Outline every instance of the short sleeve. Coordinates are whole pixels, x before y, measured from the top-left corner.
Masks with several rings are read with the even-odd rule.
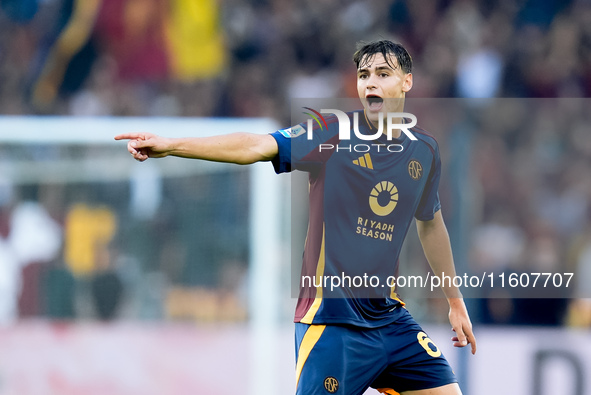
[[[292,171],[291,160],[291,144],[290,139],[284,136],[280,130],[270,134],[276,140],[278,147],[278,154],[272,159],[272,163],[275,171],[278,174]]]
[[[438,191],[441,173],[441,162],[439,152],[437,146],[434,152],[433,164],[419,204],[415,213],[415,219],[422,221],[428,221],[433,219],[436,212],[440,210],[441,206]]]
[[[326,162],[334,150],[329,149],[330,146],[335,146],[338,142],[338,125],[335,123],[328,123],[328,129],[315,127],[312,132],[311,136],[308,135],[306,126],[302,123],[286,129],[279,130],[270,134],[276,140],[278,147],[278,154],[272,159],[272,163],[277,174],[295,170],[312,171]]]

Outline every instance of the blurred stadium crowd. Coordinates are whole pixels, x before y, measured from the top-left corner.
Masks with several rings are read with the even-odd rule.
[[[486,114],[476,122],[478,132],[470,134],[472,152],[468,161],[459,164],[455,150],[458,135],[450,128],[440,132],[448,185],[459,179],[469,179],[469,231],[464,249],[471,266],[482,270],[528,270],[535,265],[565,271],[579,270],[580,288],[591,279],[591,159],[590,120],[582,109],[591,93],[591,0],[497,0],[430,0],[426,1],[338,0],[2,0],[0,11],[0,115],[185,116],[214,117],[272,117],[284,125],[290,124],[289,99],[293,97],[356,97],[355,70],[351,60],[356,41],[391,38],[405,44],[414,59],[414,85],[410,98],[580,98],[537,102],[535,112],[509,101],[498,101],[503,116]],[[591,326],[589,299],[524,301],[497,299],[478,306],[480,322],[510,324],[542,324]],[[460,187],[445,187],[441,195],[449,207],[451,227],[460,226],[454,215],[462,207],[456,194]],[[2,238],[10,238],[17,204],[4,200]],[[58,224],[67,222],[62,209],[63,218],[53,218]],[[545,308],[554,312],[540,320]],[[7,159],[19,154],[4,150]],[[568,122],[574,111],[578,121]],[[584,288],[578,296],[591,294]]]
[[[403,1],[305,0],[294,2],[286,0],[123,0],[94,0],[85,2],[72,0],[3,0],[0,16],[0,99],[3,114],[46,113],[80,115],[264,116],[285,116],[289,97],[356,97],[352,57],[357,41],[388,37],[402,42],[413,55],[415,82],[411,97],[588,97],[591,93],[591,4],[586,0],[512,1],[455,0]]]

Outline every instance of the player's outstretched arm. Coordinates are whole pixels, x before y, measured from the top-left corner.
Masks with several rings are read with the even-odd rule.
[[[278,147],[274,138],[270,135],[263,135],[248,133],[235,133],[226,135],[200,138],[167,138],[149,133],[128,133],[115,136],[115,140],[129,140],[127,147],[131,155],[138,161],[144,161],[149,158],[158,158],[171,156],[241,164],[249,164],[261,161],[268,161],[274,158],[278,152]]]
[[[426,257],[432,269],[435,276],[440,276],[444,273],[452,278],[456,275],[451,246],[448,233],[441,212],[439,210],[431,221],[417,221],[417,228],[419,237]],[[443,282],[445,284],[442,288],[447,298],[450,307],[449,318],[453,331],[457,334],[452,339],[455,347],[463,347],[471,343],[471,350],[473,355],[476,351],[476,340],[472,330],[472,325],[460,291],[452,283],[450,288],[447,283]]]

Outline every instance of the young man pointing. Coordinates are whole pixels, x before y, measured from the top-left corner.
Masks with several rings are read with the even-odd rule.
[[[409,129],[415,141],[399,129],[390,130],[391,136],[387,135],[386,121],[380,121],[380,113],[403,113],[406,94],[413,86],[411,57],[401,45],[385,40],[362,45],[354,55],[357,72],[357,87],[363,110],[346,113],[351,125],[357,120],[357,133],[350,133],[350,144],[362,143],[370,147],[365,153],[318,149],[323,144],[339,145],[339,123],[337,117],[327,117],[326,128],[314,128],[312,139],[301,125],[264,135],[238,133],[215,137],[170,139],[146,133],[121,134],[116,140],[128,139],[128,150],[137,161],[173,155],[188,158],[242,164],[271,161],[277,173],[301,170],[309,173],[310,216],[301,277],[314,279],[301,288],[295,315],[297,395],[328,394],[361,395],[370,386],[385,394],[448,395],[461,394],[455,375],[439,349],[414,320],[392,288],[383,286],[387,278],[397,272],[399,254],[411,222],[415,219],[423,250],[436,277],[444,273],[453,277],[455,272],[449,237],[443,220],[438,193],[441,165],[438,145],[434,138],[417,126]],[[451,339],[457,348],[471,344],[473,354],[477,349],[468,313],[459,290],[453,286],[442,288],[450,306],[449,319],[456,336]],[[356,289],[350,283],[328,288],[319,279],[335,276],[350,277],[362,276],[369,273],[383,285]],[[394,152],[381,148],[395,143],[399,149]],[[364,136],[376,135],[370,145]],[[399,125],[407,121],[401,116]]]

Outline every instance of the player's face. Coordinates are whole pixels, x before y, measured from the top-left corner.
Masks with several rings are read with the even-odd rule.
[[[412,74],[403,72],[395,56],[391,55],[388,63],[380,52],[370,58],[362,59],[360,66],[357,72],[357,83],[358,93],[367,115],[370,121],[375,124],[378,122],[379,113],[396,112],[403,112],[405,94],[412,88]]]

